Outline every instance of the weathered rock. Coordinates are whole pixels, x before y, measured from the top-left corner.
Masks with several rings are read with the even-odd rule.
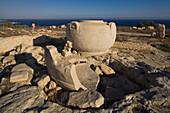
[[[42,90],[37,87],[33,86],[23,86],[21,87],[20,87],[14,91],[2,97],[1,96],[0,107],[0,111],[3,111],[3,113],[10,113],[23,112],[28,109],[36,107],[39,107],[43,105],[44,101],[45,94],[44,94]]]
[[[28,72],[26,71],[15,71],[17,72],[13,72],[10,77],[10,82],[13,83],[20,82],[27,81],[29,77],[28,74]]]
[[[16,64],[15,57],[13,56],[8,56],[3,59],[3,64],[9,64],[7,63],[12,64]]]
[[[103,64],[100,65],[102,71],[107,75],[114,74],[115,74],[115,71],[110,67]]]
[[[33,69],[26,65],[27,64],[22,63],[22,64],[17,65],[14,67],[13,68],[11,72],[12,72],[11,76],[10,77],[10,82],[13,83],[23,82],[25,84],[32,84],[29,82],[31,82],[33,75]]]
[[[131,56],[126,58],[128,59],[128,60],[133,62],[134,61],[136,60]]]
[[[66,26],[65,25],[61,25],[60,28],[64,28],[65,30]]]
[[[34,73],[33,69],[28,66],[24,63],[20,63],[22,64],[19,64],[14,67],[13,67],[11,72],[22,71],[27,71],[31,73],[32,75]]]
[[[154,30],[154,26],[148,26],[149,31],[150,30]]]
[[[91,107],[94,108],[98,108],[102,105],[104,104],[104,99],[102,95],[96,91],[92,90],[83,90],[85,91],[73,92],[67,92],[67,91],[62,94],[60,95],[62,95],[61,100],[63,102],[68,106],[72,106],[82,108],[87,108]]]
[[[165,38],[165,25],[163,24],[158,24],[156,30],[156,37],[159,38]]]
[[[42,89],[49,83],[50,79],[51,78],[47,75],[43,75],[38,77],[34,80],[35,84],[36,84]]]
[[[135,30],[137,30],[137,27],[135,26],[131,27]]]
[[[54,25],[49,27],[51,27],[51,28],[55,29],[58,28]]]
[[[117,89],[112,87],[107,86],[105,92],[105,98],[110,101],[110,100],[114,101],[120,99],[124,97],[124,93],[121,89]]]
[[[98,68],[100,67],[96,67],[95,72],[99,75],[103,75],[102,71]]]
[[[151,35],[152,37],[156,37],[156,32],[152,32]]]
[[[54,81],[50,81],[48,89],[51,89],[49,90],[56,88],[56,83]]]
[[[68,57],[66,56],[71,56],[72,55],[71,51],[63,50],[62,53],[63,56]]]
[[[72,42],[68,41],[67,42],[65,45],[63,50],[62,51],[62,55],[66,57],[69,56],[71,56],[72,55],[71,50],[72,46]]]
[[[66,107],[64,107],[58,104],[50,102],[46,102],[40,109],[40,113],[54,113],[52,112],[59,113],[71,113],[74,112],[70,109]]]

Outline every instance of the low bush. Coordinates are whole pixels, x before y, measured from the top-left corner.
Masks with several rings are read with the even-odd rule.
[[[138,25],[138,27],[146,27],[147,28],[149,26],[154,26],[156,29],[157,24],[152,21],[144,20],[145,21],[141,21]]]

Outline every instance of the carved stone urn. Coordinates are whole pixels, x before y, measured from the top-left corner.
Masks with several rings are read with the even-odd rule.
[[[103,54],[107,52],[108,52],[109,48],[114,44],[116,37],[116,27],[115,23],[111,22],[109,23],[105,22],[102,20],[80,20],[79,22],[75,21],[73,21],[67,25],[66,30],[66,35],[67,39],[73,43],[73,48],[77,50],[79,52],[83,54],[92,55],[98,55]]]

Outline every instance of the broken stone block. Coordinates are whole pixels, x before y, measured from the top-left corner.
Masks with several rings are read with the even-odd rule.
[[[90,108],[88,107],[94,108],[98,108],[102,105],[104,104],[104,97],[98,92],[94,90],[83,90],[85,91],[73,92],[69,92],[67,91],[61,94],[61,102],[67,105],[68,106],[70,106],[82,108]]]
[[[33,69],[28,66],[24,63],[17,65],[14,67],[13,68],[11,72],[12,72],[11,76],[10,77],[10,82],[12,83],[21,82],[25,84],[31,84],[31,82],[33,75],[34,72]]]
[[[159,38],[165,38],[165,25],[163,24],[158,24],[156,30],[156,37]]]
[[[99,82],[99,78],[98,74],[97,74],[85,63],[79,63],[81,64],[76,64],[76,73],[80,81],[80,83],[88,89],[91,89],[96,90]]]
[[[43,75],[39,77],[34,80],[35,85],[36,84],[42,89],[49,83],[50,79],[51,78],[47,75]]]
[[[100,66],[102,71],[103,71],[106,75],[115,74],[115,71],[110,67],[104,64],[101,64]]]
[[[120,99],[124,97],[124,93],[121,89],[117,89],[112,87],[107,86],[105,90],[105,98],[110,101],[114,101]]]
[[[29,77],[28,76],[28,72],[26,71],[15,71],[17,72],[13,72],[10,77],[10,82],[13,83],[20,82],[27,81]]]
[[[11,72],[22,71],[27,71],[31,73],[32,75],[34,73],[33,69],[28,66],[24,63],[20,63],[22,64],[19,64],[14,67],[13,68]]]
[[[61,60],[61,54],[60,53],[59,54],[57,48],[55,46],[46,46],[46,48],[45,49],[46,51],[45,51],[46,57],[48,53],[48,57],[50,57],[51,58],[51,61],[50,61],[51,63],[53,62],[54,64],[57,64],[57,61]],[[46,58],[47,58],[47,57]]]
[[[50,55],[52,54],[50,50],[47,48],[45,48],[45,60],[47,67],[49,73],[52,79],[63,88],[67,90],[75,90],[84,89],[84,90],[88,88],[96,89],[97,86],[99,81],[99,76],[93,71],[90,68],[87,64],[85,65],[83,64],[82,66],[81,63],[82,57],[62,57],[61,60],[56,61],[55,56]],[[75,63],[80,63],[80,65],[78,64]],[[56,62],[58,63],[55,63]],[[85,70],[82,70],[83,69]]]

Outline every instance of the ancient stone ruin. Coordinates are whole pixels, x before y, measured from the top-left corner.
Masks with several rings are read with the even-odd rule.
[[[28,45],[20,45],[0,56],[0,70],[2,75],[0,75],[0,111],[6,113],[23,112],[44,113],[57,112],[70,113],[89,112],[102,113],[121,112],[125,113],[127,112],[131,113],[146,112],[170,112],[170,106],[169,96],[170,92],[170,83],[169,70],[170,65],[169,54],[159,50],[146,43],[126,42],[115,42],[116,34],[116,27],[114,23],[108,23],[101,21],[82,21],[78,22],[71,22],[67,27],[67,38],[57,39],[44,35],[36,37],[33,41],[34,46]],[[89,45],[92,49],[88,48]],[[108,40],[104,40],[105,37]]]
[[[163,24],[158,24],[156,30],[156,37],[159,38],[165,38],[165,25]]]

